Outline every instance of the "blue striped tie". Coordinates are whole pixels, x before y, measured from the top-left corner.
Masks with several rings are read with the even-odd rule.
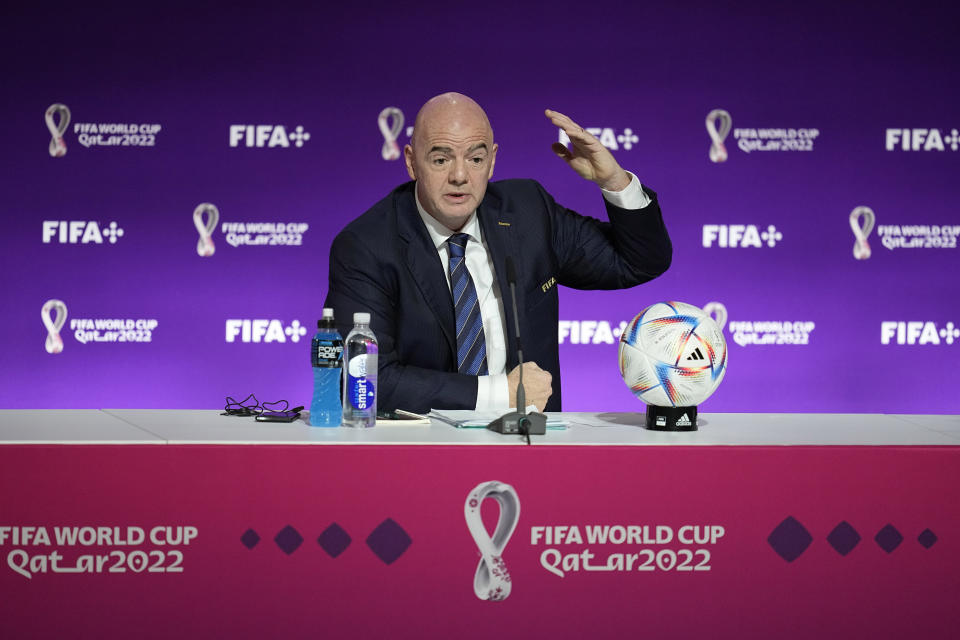
[[[464,256],[469,235],[461,233],[453,235],[447,239],[450,252],[449,271],[456,318],[458,371],[469,375],[487,375],[487,368],[485,341],[477,294],[474,284],[466,266]]]

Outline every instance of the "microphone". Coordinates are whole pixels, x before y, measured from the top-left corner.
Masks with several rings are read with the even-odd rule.
[[[518,308],[516,300],[516,273],[512,257],[506,256],[506,277],[510,288],[517,346],[519,373],[518,387],[516,393],[516,410],[505,414],[488,424],[487,429],[503,434],[522,434],[526,436],[529,444],[529,435],[544,435],[546,430],[546,415],[541,413],[526,413],[525,391],[523,385],[523,358],[521,344]]]
[[[525,395],[525,390],[523,384],[523,361],[522,348],[520,340],[520,329],[519,324],[518,309],[515,292],[516,286],[516,273],[514,263],[511,256],[507,256],[505,261],[507,282],[511,292],[511,296],[517,346],[519,369],[518,374],[519,376],[516,397],[516,408],[518,412],[525,413],[526,406]]]

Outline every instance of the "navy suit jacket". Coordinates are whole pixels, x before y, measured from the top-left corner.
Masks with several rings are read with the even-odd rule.
[[[404,409],[421,412],[431,408],[472,409],[476,407],[477,377],[457,373],[454,307],[442,263],[416,208],[413,181],[402,185],[344,228],[335,238],[330,251],[329,290],[324,306],[334,308],[339,331],[345,336],[351,327],[353,312],[371,312],[371,327],[379,341],[379,383],[377,406],[380,410]],[[648,281],[668,269],[673,251],[654,192],[647,191],[653,202],[641,211],[625,211],[605,201],[610,223],[583,216],[557,204],[541,185],[528,179],[490,182],[477,212],[484,239],[491,254],[502,299],[507,331],[507,373],[517,365],[514,317],[506,278],[505,257],[512,256],[517,271],[517,293],[524,361],[532,361],[552,374],[553,393],[546,406],[547,411],[560,411],[561,403],[558,345],[558,284],[580,289],[622,289]]]

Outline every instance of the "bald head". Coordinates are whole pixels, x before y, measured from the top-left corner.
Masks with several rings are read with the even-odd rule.
[[[417,197],[426,212],[452,231],[459,231],[483,200],[488,180],[492,176],[497,149],[489,121],[481,106],[465,95],[450,92],[431,98],[418,112],[411,141],[404,149],[405,162],[410,177],[417,182]]]
[[[475,127],[479,124],[487,130],[491,143],[493,138],[492,128],[484,111],[476,101],[465,95],[455,92],[448,92],[436,96],[427,101],[421,108],[416,116],[411,144],[415,147],[422,146],[431,133],[439,128],[455,132],[467,127]]]

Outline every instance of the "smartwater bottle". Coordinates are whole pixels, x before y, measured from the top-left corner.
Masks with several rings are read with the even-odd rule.
[[[335,326],[333,309],[323,308],[322,317],[318,322],[318,330],[311,342],[311,360],[314,376],[314,389],[310,409],[310,422],[311,426],[334,427],[341,424],[342,410],[340,400],[340,382],[342,363],[343,341]]]
[[[376,426],[376,404],[378,361],[378,346],[376,338],[369,325],[371,314],[359,312],[353,315],[354,327],[346,338],[345,345],[343,374],[344,378],[343,391],[343,426],[364,428]]]

